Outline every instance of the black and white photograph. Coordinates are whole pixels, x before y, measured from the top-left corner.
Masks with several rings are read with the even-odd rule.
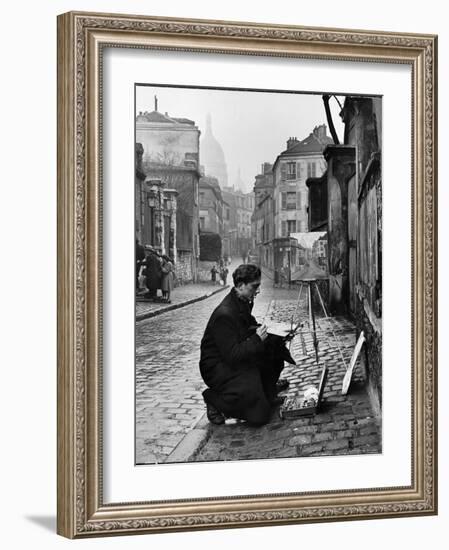
[[[137,465],[372,454],[382,453],[382,97],[326,92],[306,93],[277,90],[220,89],[141,83],[135,85],[135,323],[135,461]]]

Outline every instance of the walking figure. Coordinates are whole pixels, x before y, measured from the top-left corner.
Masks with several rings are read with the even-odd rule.
[[[152,248],[148,247],[148,255],[143,263],[146,267],[145,271],[146,279],[146,285],[148,289],[148,293],[144,296],[151,299],[157,298],[157,291],[161,286],[161,264],[159,256],[156,251]]]
[[[170,296],[171,298],[171,292],[173,288],[174,271],[174,267],[172,262],[170,258],[165,254],[162,258],[162,263],[161,267],[162,277],[161,286],[163,299],[168,303],[171,303]]]
[[[224,267],[226,266],[222,267],[220,274],[221,279],[223,282],[223,286],[226,286],[227,282],[227,278],[229,271],[227,268],[228,267]]]
[[[135,242],[136,250],[135,255],[136,265],[135,280],[136,288],[136,292],[138,292],[140,288],[139,281],[139,276],[142,265],[145,260],[145,248],[140,244],[138,239],[137,238]]]
[[[211,275],[211,279],[212,283],[216,283],[216,276],[218,272],[217,267],[214,265],[211,269],[210,271]]]

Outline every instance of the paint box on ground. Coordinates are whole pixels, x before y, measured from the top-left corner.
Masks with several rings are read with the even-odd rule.
[[[326,365],[323,365],[320,381],[318,388],[314,386],[307,388],[302,395],[298,395],[293,397],[287,398],[282,406],[280,407],[279,414],[282,419],[296,418],[300,416],[310,416],[318,414],[327,378],[328,369]]]

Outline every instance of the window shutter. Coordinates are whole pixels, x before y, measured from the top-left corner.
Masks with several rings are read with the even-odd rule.
[[[287,223],[286,221],[282,221],[281,224],[281,232],[283,237],[287,236]]]
[[[285,181],[287,178],[287,168],[285,163],[282,163],[281,166],[281,181]]]
[[[282,202],[281,206],[282,210],[285,210],[287,207],[287,198],[286,193],[281,193],[281,200]]]
[[[300,210],[301,208],[302,199],[301,192],[298,192],[296,196],[297,196],[297,210]]]
[[[296,163],[294,162],[288,162],[286,166],[287,166],[287,168],[288,180],[292,180],[296,179]]]
[[[315,162],[309,162],[308,165],[308,177],[316,177],[316,167]]]

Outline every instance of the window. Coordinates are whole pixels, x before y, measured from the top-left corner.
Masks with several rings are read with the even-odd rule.
[[[205,227],[205,219],[204,217],[200,217],[200,227],[203,231]]]
[[[296,233],[296,220],[288,220],[287,223],[287,230],[289,236],[292,233]]]
[[[292,180],[296,179],[296,162],[288,162],[287,165],[287,180]]]
[[[308,178],[312,177],[316,177],[316,167],[315,162],[308,162],[307,165],[307,176]]]
[[[286,202],[287,206],[287,210],[295,210],[296,208],[296,192],[287,192],[286,195],[287,195]]]
[[[296,178],[296,162],[285,162],[281,163],[281,179],[282,181],[291,180],[295,180]]]
[[[282,209],[285,210],[295,210],[296,208],[296,192],[285,192],[281,194],[282,204]]]

